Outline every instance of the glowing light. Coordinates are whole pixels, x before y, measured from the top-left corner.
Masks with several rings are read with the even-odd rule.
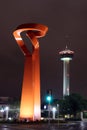
[[[12,120],[12,118],[10,117],[7,119]]]
[[[48,108],[46,107],[48,106],[44,105],[44,109]]]
[[[53,107],[52,111],[53,109],[54,113],[56,111],[56,107]]]
[[[53,119],[55,119],[56,108],[54,107],[52,108],[53,114]]]
[[[3,113],[4,111],[3,107],[0,111],[1,112]]]
[[[73,59],[69,57],[68,57],[62,57],[61,60],[63,60],[68,61]]]
[[[51,95],[47,96],[47,98],[46,98],[49,103],[51,100],[51,96],[49,96]]]
[[[23,38],[20,37],[16,38],[16,40],[23,40],[21,39]]]
[[[5,110],[8,111],[9,109],[8,105],[7,107],[6,105]]]

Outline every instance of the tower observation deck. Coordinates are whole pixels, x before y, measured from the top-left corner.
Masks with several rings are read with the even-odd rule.
[[[60,58],[63,62],[63,97],[69,95],[70,93],[70,83],[69,85],[70,80],[69,67],[70,60],[72,60],[74,53],[75,52],[70,50],[66,47],[68,46],[66,46],[65,50],[59,52]]]

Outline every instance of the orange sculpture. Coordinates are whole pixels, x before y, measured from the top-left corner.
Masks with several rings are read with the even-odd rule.
[[[23,119],[36,120],[40,120],[41,116],[40,105],[40,69],[39,52],[39,42],[37,38],[39,38],[45,36],[46,32],[48,31],[48,27],[40,24],[24,24],[19,26],[18,26],[16,30],[13,33],[14,36],[17,42],[17,43],[21,49],[25,57],[24,70],[23,80],[22,93],[21,97],[20,112],[20,117],[21,121]],[[21,34],[22,32],[26,32],[27,37],[31,40],[32,45],[33,49],[32,54],[31,53],[27,48],[21,36]]]

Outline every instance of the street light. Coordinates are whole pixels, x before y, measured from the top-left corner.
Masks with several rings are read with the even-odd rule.
[[[51,95],[48,95],[46,98],[48,102],[48,122],[50,126],[50,115],[51,105],[50,104],[52,99]]]
[[[53,113],[53,119],[55,120],[56,108],[57,107],[53,107],[52,109]]]
[[[59,124],[59,104],[57,104],[58,116],[58,126]]]
[[[9,107],[7,106],[5,107],[6,115],[6,120],[8,120],[8,113]]]
[[[45,110],[47,108],[45,104],[44,107]]]

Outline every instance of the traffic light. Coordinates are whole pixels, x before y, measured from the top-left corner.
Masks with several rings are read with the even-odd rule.
[[[46,99],[49,104],[52,100],[52,90],[47,90],[47,94]]]

